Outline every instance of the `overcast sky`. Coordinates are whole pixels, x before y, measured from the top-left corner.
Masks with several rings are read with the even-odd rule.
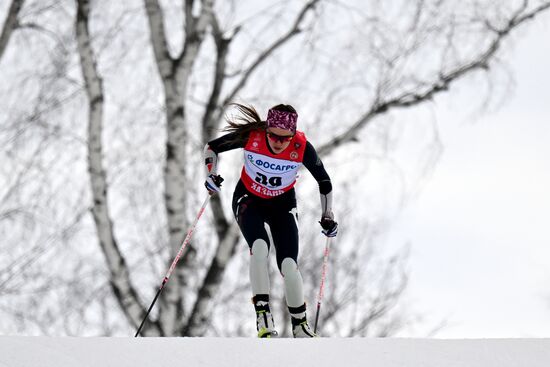
[[[480,116],[462,112],[462,107],[477,103],[476,88],[464,86],[456,99],[450,102],[448,96],[438,100],[435,112],[444,149],[432,177],[424,186],[419,196],[409,203],[392,228],[389,242],[397,246],[405,242],[412,243],[410,295],[416,307],[432,319],[447,318],[449,325],[436,336],[441,337],[550,337],[550,92],[550,52],[546,44],[550,38],[550,25],[546,14],[546,24],[531,24],[516,41],[508,59],[516,85],[499,109]]]

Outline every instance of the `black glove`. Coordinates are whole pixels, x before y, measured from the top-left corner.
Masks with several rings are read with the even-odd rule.
[[[208,191],[211,195],[215,194],[221,191],[221,185],[224,180],[220,175],[209,174],[205,182],[205,186]]]
[[[319,222],[322,228],[323,228],[322,232],[325,236],[330,237],[334,237],[337,235],[338,229],[338,223],[333,220],[332,218],[328,217],[322,217],[320,221]]]

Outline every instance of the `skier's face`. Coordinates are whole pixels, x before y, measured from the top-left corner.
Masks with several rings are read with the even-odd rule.
[[[275,154],[279,154],[283,151],[289,146],[290,142],[294,136],[294,134],[292,131],[274,127],[271,127],[266,130],[267,140],[269,145],[272,150]]]

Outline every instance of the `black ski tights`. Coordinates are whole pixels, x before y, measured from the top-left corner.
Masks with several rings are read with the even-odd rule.
[[[242,233],[248,244],[250,249],[256,239],[263,239],[270,246],[268,235],[263,223],[268,223],[270,229],[276,251],[277,263],[280,271],[282,262],[286,258],[291,258],[297,263],[299,244],[295,190],[292,189],[285,193],[274,198],[266,199],[260,198],[249,192],[241,181],[239,181],[234,191],[232,204],[233,212]]]

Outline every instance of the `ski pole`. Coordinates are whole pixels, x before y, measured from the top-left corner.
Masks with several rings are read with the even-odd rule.
[[[178,252],[165,276],[160,287],[157,292],[139,327],[134,337],[138,337],[153,307],[156,302],[174,270],[179,260],[182,255],[184,250],[188,243],[200,218],[205,210],[207,205],[210,198],[210,193],[206,198],[198,214],[190,228]]]
[[[318,324],[320,310],[321,304],[324,294],[324,288],[326,277],[326,273],[327,269],[329,252],[330,248],[330,237],[327,237],[322,268],[322,272],[320,288],[318,296],[317,308],[316,313],[314,328],[314,333],[316,333]]]

